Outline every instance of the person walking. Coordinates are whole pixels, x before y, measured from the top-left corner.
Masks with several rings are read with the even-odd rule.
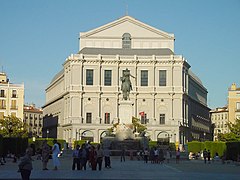
[[[80,164],[80,170],[84,169],[85,170],[86,170],[87,156],[87,152],[85,146],[85,144],[82,144],[81,149],[79,150]]]
[[[180,158],[180,148],[178,148],[178,150],[176,152],[176,164],[179,164]]]
[[[205,148],[203,152],[204,163],[206,164],[207,154],[208,156],[207,150]]]
[[[97,163],[99,171],[101,171],[103,158],[103,151],[100,144],[98,144],[97,147],[97,152],[96,150],[97,154]]]
[[[144,153],[144,162],[147,163],[148,163],[148,160],[149,152],[147,148],[145,148]]]
[[[42,150],[42,164],[43,170],[49,170],[47,168],[47,164],[49,160],[50,152],[50,148],[48,144],[47,145],[47,140],[45,140],[43,141]]]
[[[110,157],[110,151],[108,147],[106,148],[105,148],[103,152],[104,154],[105,168],[111,168],[111,167],[110,163],[111,165]]]
[[[32,163],[32,159],[31,157],[33,152],[32,148],[27,148],[26,151],[25,156],[22,157],[19,164],[18,163],[19,170],[21,174],[22,180],[28,180],[30,179],[30,175],[33,168]]]
[[[208,160],[208,164],[210,164],[210,160],[211,156],[210,150],[208,150],[207,155]]]
[[[80,170],[80,165],[79,150],[80,146],[78,145],[77,144],[76,149],[75,148],[72,155],[73,159],[72,170],[75,170],[76,164],[77,166],[77,170]]]
[[[53,140],[54,146],[53,144],[52,151],[52,157],[54,168],[53,170],[58,170],[58,168],[60,165],[59,157],[58,156],[60,153],[59,144],[58,146],[57,140]]]
[[[166,158],[168,164],[170,161],[171,156],[170,151],[168,148],[166,152]]]
[[[97,162],[97,153],[95,148],[96,147],[92,145],[89,153],[89,162],[91,165],[92,170],[96,170]]]
[[[126,151],[124,146],[123,145],[121,152],[121,162],[124,161],[125,163],[125,159]]]

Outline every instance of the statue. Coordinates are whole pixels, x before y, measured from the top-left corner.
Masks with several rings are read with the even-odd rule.
[[[125,100],[129,99],[129,95],[131,90],[132,90],[132,85],[130,80],[130,76],[134,78],[136,78],[130,74],[130,69],[129,71],[127,67],[126,70],[123,70],[123,77],[120,78],[122,82],[121,87],[121,88],[123,95],[123,99]]]

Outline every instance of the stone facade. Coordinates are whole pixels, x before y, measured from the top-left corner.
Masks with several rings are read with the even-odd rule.
[[[154,28],[139,21],[129,16],[125,16],[115,21],[90,31],[84,33],[80,33],[80,48],[78,53],[70,55],[63,64],[63,69],[54,77],[52,81],[46,89],[46,103],[43,108],[44,116],[51,116],[57,118],[58,129],[56,136],[64,139],[70,142],[81,139],[90,139],[95,142],[99,142],[106,132],[114,123],[121,122],[119,118],[119,104],[122,100],[121,82],[120,77],[122,77],[123,72],[127,67],[135,78],[131,78],[132,86],[132,90],[130,94],[130,99],[133,109],[133,115],[140,118],[142,123],[147,125],[147,130],[146,135],[153,140],[167,139],[177,144],[183,144],[194,139],[200,139],[205,131],[210,140],[210,130],[211,122],[209,118],[209,109],[207,106],[207,91],[198,78],[191,72],[189,63],[180,55],[174,55],[174,35]],[[194,104],[196,109],[189,108],[190,103]],[[139,112],[144,112],[144,117],[139,116]],[[198,133],[198,137],[193,135]],[[192,123],[194,118],[195,124]]]

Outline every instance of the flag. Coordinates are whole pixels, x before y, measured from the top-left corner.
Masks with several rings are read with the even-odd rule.
[[[142,117],[144,117],[144,114],[146,114],[142,111],[143,112],[139,112],[139,115]]]

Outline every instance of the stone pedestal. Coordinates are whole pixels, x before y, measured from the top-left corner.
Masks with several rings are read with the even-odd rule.
[[[119,121],[120,119],[119,123],[122,124],[132,124],[133,108],[132,104],[134,104],[129,100],[122,100],[124,101],[120,101],[119,104],[120,104],[119,107]]]

